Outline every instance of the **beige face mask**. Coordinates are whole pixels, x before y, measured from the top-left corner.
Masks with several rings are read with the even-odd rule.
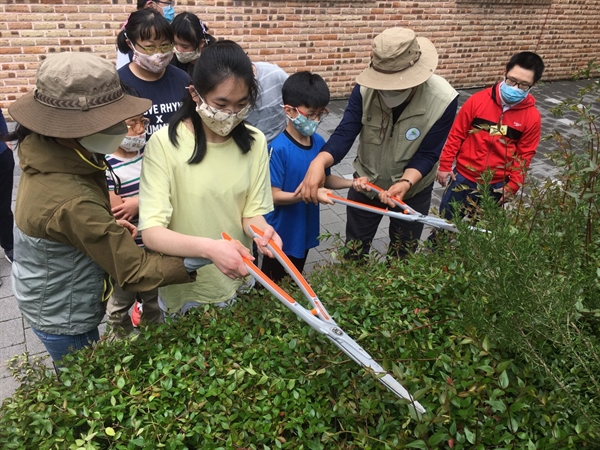
[[[391,90],[392,91],[384,90],[380,90],[379,93],[383,102],[386,106],[390,108],[394,108],[400,105],[405,102],[412,92],[412,89],[402,90],[403,91]]]
[[[196,107],[196,110],[203,122],[207,127],[220,136],[225,136],[229,135],[231,131],[249,115],[251,107],[251,105],[248,105],[235,114],[224,112],[211,107],[199,96],[202,103]]]

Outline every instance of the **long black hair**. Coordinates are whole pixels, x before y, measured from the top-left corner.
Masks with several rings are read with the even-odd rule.
[[[117,46],[120,52],[126,54],[132,50],[127,43],[127,39],[133,44],[143,40],[147,40],[155,38],[167,40],[173,44],[174,38],[174,34],[170,24],[160,13],[150,8],[144,8],[131,13],[117,38]]]
[[[0,135],[0,142],[9,142],[17,140],[17,144],[22,143],[24,139],[28,136],[34,132],[17,122],[15,129],[11,132],[4,134]]]
[[[204,98],[225,80],[231,77],[244,83],[248,86],[248,103],[254,107],[258,94],[258,86],[254,76],[252,63],[242,48],[235,42],[228,40],[223,40],[207,47],[203,51],[200,57],[200,64],[196,64],[193,72],[192,83],[199,95]],[[191,120],[194,129],[195,143],[193,153],[187,163],[194,164],[200,163],[206,155],[207,148],[206,137],[203,130],[201,118],[196,111],[196,103],[189,92],[185,96],[183,104],[170,119],[168,133],[169,139],[174,146],[178,148],[178,137],[177,128],[180,123],[187,119]],[[249,152],[254,141],[254,137],[243,121],[232,130],[230,134],[243,154]]]

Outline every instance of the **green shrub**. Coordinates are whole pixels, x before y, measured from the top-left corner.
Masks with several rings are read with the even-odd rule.
[[[82,351],[69,357],[59,379],[34,369],[23,377],[30,379],[0,409],[0,447],[4,449],[58,448],[131,449],[137,448],[194,449],[239,448],[347,449],[442,448],[573,448],[589,438],[589,429],[570,407],[568,396],[510,352],[502,352],[484,335],[466,326],[456,305],[471,292],[473,277],[459,265],[444,266],[442,256],[421,254],[406,262],[335,265],[314,273],[312,284],[338,323],[409,390],[429,412],[421,418],[410,415],[409,408],[372,377],[265,292],[254,292],[228,310],[210,309],[196,311],[177,323],[145,331],[138,339],[101,343],[92,350]]]

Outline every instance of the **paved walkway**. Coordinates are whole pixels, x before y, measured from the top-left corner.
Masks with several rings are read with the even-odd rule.
[[[47,355],[43,346],[22,317],[12,294],[10,279],[10,265],[4,258],[0,258],[0,276],[3,283],[0,287],[0,401],[12,394],[18,385],[12,378],[7,368],[6,361],[12,357],[27,351],[31,355]],[[564,136],[572,135],[569,118],[554,118],[549,110],[566,98],[576,98],[578,90],[588,82],[557,82],[536,87],[533,93],[537,100],[537,104],[542,114],[543,135],[547,135],[553,130],[560,130]],[[321,232],[344,239],[346,214],[345,207],[340,205],[322,206],[321,217]],[[541,179],[554,175],[556,170],[545,155],[554,149],[552,142],[542,142],[532,164],[530,174]],[[332,101],[329,108],[331,113],[320,126],[319,133],[327,140],[341,119],[347,102],[342,100]],[[307,263],[307,269],[310,270],[316,266],[332,260],[333,239],[326,239],[317,249],[310,252]],[[356,144],[341,163],[333,168],[333,172],[341,176],[350,177],[353,172],[352,163],[356,155]],[[388,220],[384,218],[377,234],[373,247],[376,251],[385,252],[388,242]],[[432,208],[438,206],[442,188],[436,184]],[[461,90],[459,99],[461,105],[475,90]],[[17,166],[15,173],[15,197],[20,171]],[[346,192],[341,190],[340,194],[345,196]]]

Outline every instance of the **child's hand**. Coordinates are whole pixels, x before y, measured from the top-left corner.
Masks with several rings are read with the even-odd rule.
[[[357,191],[358,192],[368,192],[372,189],[367,185],[368,181],[368,177],[359,177],[353,179],[353,189]]]
[[[262,254],[270,258],[274,258],[274,256],[270,250],[266,246],[271,238],[279,248],[283,249],[283,245],[282,241],[280,237],[272,226],[269,225],[263,228],[263,236],[255,237],[254,241],[257,245],[257,250]]]
[[[333,192],[331,190],[324,188],[319,188],[317,192],[317,198],[319,202],[319,203],[326,204],[334,204],[334,202],[327,196]]]
[[[136,195],[136,197],[130,197],[124,198],[122,203],[112,208],[113,215],[118,219],[132,220],[138,215],[139,211],[139,199]]]
[[[134,237],[134,240],[136,236],[138,231],[136,226],[135,226],[126,220],[120,219],[121,220],[116,220],[117,224],[121,225],[129,231],[133,239]]]

